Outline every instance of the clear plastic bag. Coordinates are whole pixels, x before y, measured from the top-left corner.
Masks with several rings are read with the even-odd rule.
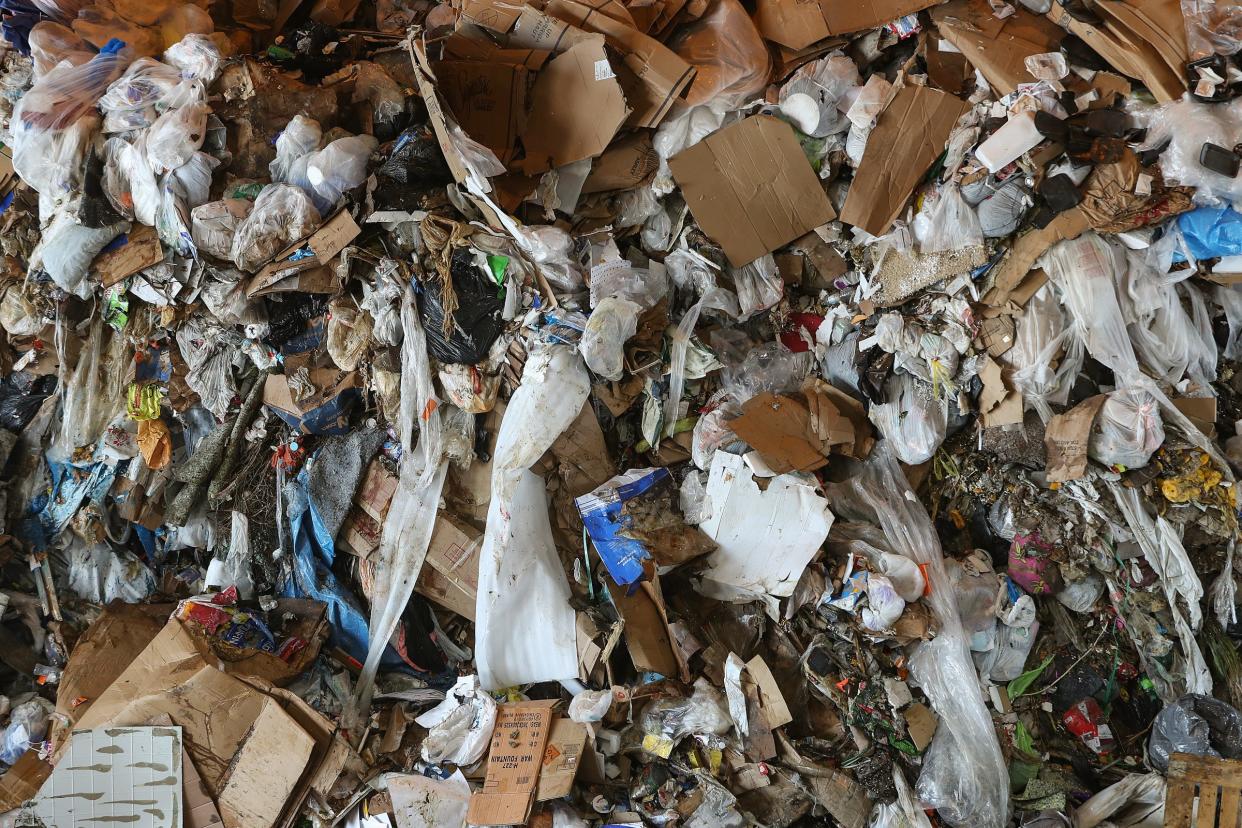
[[[891,376],[885,386],[885,402],[872,406],[869,411],[869,418],[901,462],[914,465],[928,461],[943,442],[947,434],[948,412],[947,402],[934,398],[930,390],[922,386],[912,375],[902,373]]]
[[[935,808],[941,819],[954,826],[999,826],[1007,823],[1009,806],[1009,775],[980,686],[937,536],[930,519],[911,490],[886,441],[876,446],[859,476],[828,488],[832,509],[839,519],[871,523],[883,530],[888,548],[923,566],[931,586],[926,599],[938,620],[939,632],[933,640],[917,644],[910,661],[913,678],[926,694],[941,722],[925,755],[916,790],[924,805]]]
[[[124,132],[148,127],[158,119],[156,108],[170,97],[174,90],[182,81],[180,72],[175,68],[150,58],[144,57],[134,61],[122,75],[109,86],[99,102],[99,107],[104,113],[103,130],[108,133]]]
[[[640,724],[643,733],[672,747],[685,737],[693,735],[709,735],[722,736],[728,733],[733,726],[733,721],[720,692],[707,679],[700,677],[695,681],[692,695],[688,698],[662,698],[653,702],[643,711]]]
[[[1235,201],[1242,199],[1242,177],[1230,177],[1211,170],[1198,162],[1203,144],[1210,142],[1225,147],[1235,146],[1237,135],[1242,134],[1242,98],[1225,103],[1200,103],[1187,96],[1180,100],[1168,103],[1154,109],[1148,119],[1146,140],[1136,149],[1140,151],[1158,148],[1171,141],[1160,157],[1160,167],[1167,182],[1196,188],[1196,202]]]
[[[1075,810],[1073,817],[1073,828],[1095,828],[1102,825],[1113,826],[1117,828],[1161,828],[1164,824],[1164,809],[1167,783],[1160,773],[1128,774],[1120,781],[1098,792]]]
[[[578,347],[588,367],[599,376],[611,381],[620,380],[624,373],[624,344],[636,333],[638,317],[642,310],[640,306],[626,299],[610,296],[603,299],[596,305],[587,321],[585,329]]]
[[[1217,353],[1205,304],[1198,288],[1188,283],[1174,285],[1166,282],[1137,253],[1130,251],[1128,256],[1129,268],[1122,280],[1122,289],[1119,295],[1134,349],[1144,365],[1159,378],[1175,386],[1186,374],[1204,386],[1215,380]],[[1182,305],[1181,294],[1186,296],[1193,312],[1188,314]]]
[[[691,106],[710,103],[732,111],[762,94],[771,72],[771,59],[768,47],[746,10],[738,0],[716,0],[701,17],[680,27],[666,44],[697,71],[684,99]]]
[[[17,762],[29,747],[43,740],[47,733],[50,712],[48,703],[40,698],[18,705],[12,710],[0,744],[0,764],[11,766]]]
[[[712,104],[683,108],[676,104],[657,129],[653,138],[653,148],[659,159],[659,166],[652,184],[653,192],[659,196],[667,195],[677,189],[668,166],[668,159],[685,149],[698,143],[723,126],[726,108]]]
[[[1144,467],[1164,440],[1165,435],[1158,401],[1145,390],[1123,388],[1110,393],[1097,415],[1088,444],[1089,457],[1106,466],[1120,466],[1128,469]]]
[[[107,158],[105,168],[105,193],[115,209],[123,215],[132,216],[138,223],[154,227],[160,204],[160,190],[159,183],[147,159],[145,134],[141,134],[132,144],[118,138],[109,139],[105,148]]]
[[[1075,380],[1081,370],[1085,356],[1083,343],[1071,328],[1051,285],[1044,285],[1028,302],[1022,317],[1017,321],[1014,346],[1000,358],[1014,369],[1012,377],[1015,387],[1021,391],[1026,405],[1034,409],[1046,424],[1053,415],[1051,405],[1066,405]]]
[[[430,763],[450,762],[465,767],[477,762],[487,750],[495,724],[497,709],[496,702],[485,692],[481,691],[478,676],[459,677],[454,687],[449,690],[443,702],[418,717],[415,722],[429,731],[421,746],[423,760]]]
[[[83,8],[69,25],[81,37],[90,44],[101,48],[109,42],[117,41],[125,43],[135,56],[157,56],[166,47],[158,30],[136,24],[107,6],[97,4]]]
[[[209,86],[219,75],[222,59],[219,47],[207,34],[190,33],[168,47],[163,54],[165,62],[177,68],[184,79],[201,81],[205,86]]]
[[[405,95],[400,85],[379,64],[368,61],[362,61],[356,64],[357,75],[355,79],[352,100],[355,104],[366,100],[372,107],[372,122],[376,138],[381,141],[391,140],[398,134],[405,109]]]
[[[1191,61],[1215,55],[1233,55],[1242,49],[1242,7],[1232,3],[1215,0],[1181,0],[1180,5],[1185,25],[1187,44]]]
[[[209,196],[213,168],[219,163],[216,158],[198,151],[187,162],[166,175],[160,180],[160,201],[156,217],[156,227],[162,242],[183,257],[189,258],[197,255],[192,233],[191,210],[206,202]]]
[[[808,95],[817,105],[819,112],[818,124],[806,134],[820,139],[845,130],[851,125],[844,112],[848,110],[849,92],[862,84],[857,67],[850,58],[838,52],[825,57],[799,68],[780,89],[778,101],[782,103],[795,94]]]
[[[286,126],[276,140],[276,157],[268,166],[273,181],[279,183],[291,183],[290,176],[295,162],[317,150],[323,136],[322,129],[318,121],[298,113]]]
[[[1236,285],[1229,286],[1217,286],[1216,291],[1216,298],[1218,303],[1224,311],[1228,327],[1228,337],[1225,345],[1221,353],[1226,359],[1234,360],[1242,358],[1242,286]]]
[[[371,135],[360,135],[338,139],[307,157],[306,178],[313,190],[311,196],[316,208],[323,215],[329,214],[345,192],[358,186],[366,179],[368,160],[378,146],[378,141]]]
[[[359,309],[352,298],[345,296],[334,300],[329,306],[329,316],[326,335],[326,344],[327,350],[334,363],[344,371],[355,371],[370,342],[373,320],[369,313]]]
[[[68,60],[75,65],[85,63],[93,57],[94,49],[84,42],[72,29],[55,22],[44,20],[36,24],[31,30],[29,37],[30,51],[34,67],[34,76],[36,80],[45,75],[63,60]]]
[[[289,244],[312,233],[321,224],[321,218],[307,194],[299,188],[285,184],[272,184],[264,188],[256,199],[251,213],[240,225],[235,236],[231,252],[232,259],[239,269],[248,272],[256,271]]]
[[[942,187],[934,204],[928,212],[926,206],[916,219],[913,227],[920,242],[921,253],[960,251],[968,247],[984,245],[984,238],[980,222],[974,211],[964,200],[957,184],[950,182]],[[927,213],[925,225],[919,221]]]
[[[112,41],[94,58],[78,66],[59,66],[38,79],[16,104],[10,123],[10,134],[14,169],[25,182],[42,194],[58,196],[76,192],[88,137],[72,127],[93,111],[100,97],[128,65],[131,55],[119,41]],[[98,128],[98,119],[92,116],[84,125]]]

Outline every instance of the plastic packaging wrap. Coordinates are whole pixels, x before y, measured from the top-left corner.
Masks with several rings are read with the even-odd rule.
[[[1186,375],[1205,386],[1216,379],[1217,348],[1212,335],[1210,318],[1199,289],[1190,283],[1168,284],[1134,252],[1129,252],[1129,269],[1122,281],[1121,302],[1134,350],[1144,365],[1159,378],[1174,386]],[[1183,294],[1192,311],[1188,313],[1182,305]]]
[[[638,317],[642,308],[626,299],[610,296],[605,298],[595,306],[588,320],[578,347],[588,367],[603,378],[613,381],[620,380],[624,372],[624,344],[636,333]]]
[[[941,819],[954,826],[1001,826],[1007,823],[1009,804],[1009,774],[980,687],[936,533],[885,441],[875,448],[859,476],[829,488],[831,507],[839,519],[864,521],[882,528],[889,548],[923,566],[930,583],[927,599],[940,626],[935,639],[917,645],[910,662],[913,678],[925,692],[940,722],[924,760],[916,790],[924,805],[936,808]]]
[[[299,188],[285,184],[272,184],[264,188],[256,199],[251,213],[238,228],[231,251],[232,261],[243,271],[254,272],[289,244],[312,233],[321,224],[321,217],[308,196]]]
[[[729,110],[736,109],[755,98],[761,97],[771,71],[771,59],[767,45],[746,10],[738,0],[716,0],[701,17],[679,28],[666,45],[697,69],[696,75],[685,95],[685,102],[692,106],[709,103]]]
[[[928,461],[943,442],[947,434],[948,410],[946,401],[937,399],[911,375],[902,373],[890,377],[885,386],[885,402],[870,407],[869,418],[902,462],[913,465]]]
[[[1199,163],[1200,152],[1205,142],[1225,147],[1235,146],[1237,134],[1242,133],[1242,98],[1227,103],[1211,104],[1199,103],[1188,96],[1180,100],[1168,103],[1156,109],[1149,120],[1147,138],[1137,149],[1142,150],[1158,148],[1167,141],[1171,141],[1160,157],[1162,172],[1167,182],[1197,188],[1196,201],[1207,202],[1214,200],[1235,201],[1242,199],[1242,177],[1228,177]]]
[[[1229,286],[1217,286],[1216,292],[1217,301],[1225,312],[1228,328],[1228,336],[1226,344],[1220,353],[1227,359],[1235,360],[1242,357],[1242,286],[1236,285]]]
[[[924,231],[920,233],[920,222],[916,219],[915,230],[920,242],[921,253],[929,253],[959,251],[967,247],[980,246],[984,243],[983,232],[975,212],[964,200],[958,186],[954,183],[948,183],[941,188],[939,195],[928,216]]]
[[[862,83],[855,63],[843,54],[835,53],[799,68],[780,89],[779,101],[784,103],[791,95],[802,94],[809,96],[817,105],[819,112],[818,122],[812,130],[802,130],[813,137],[822,138],[845,130],[851,126],[845,114],[848,109],[848,93]]]
[[[322,139],[322,129],[318,121],[298,113],[286,126],[276,140],[276,157],[268,166],[273,181],[279,183],[290,183],[290,175],[295,162],[317,150]]]
[[[1164,442],[1165,434],[1158,402],[1152,395],[1142,389],[1121,389],[1110,393],[1096,417],[1088,444],[1088,453],[1091,458],[1107,466],[1119,466],[1129,469],[1145,466],[1150,460],[1151,456]]]
[[[1167,772],[1170,756],[1174,753],[1184,753],[1230,759],[1242,759],[1242,714],[1227,703],[1206,695],[1192,693],[1185,695],[1165,707],[1155,718],[1148,746],[1148,753],[1152,766],[1161,772]]]
[[[1115,826],[1119,828],[1161,828],[1164,824],[1164,806],[1166,798],[1166,780],[1158,773],[1129,774],[1120,781],[1098,792],[1075,810],[1073,818],[1073,828],[1095,828],[1102,825]]]
[[[1187,45],[1191,61],[1215,55],[1233,55],[1242,49],[1242,9],[1231,3],[1214,0],[1181,0],[1180,5],[1185,25]]]
[[[368,134],[337,139],[307,158],[306,177],[313,190],[311,194],[313,202],[322,215],[329,214],[344,192],[356,187],[366,179],[368,159],[378,146],[377,140]]]

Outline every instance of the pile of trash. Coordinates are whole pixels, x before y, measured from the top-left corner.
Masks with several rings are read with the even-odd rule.
[[[312,0],[0,0],[0,428],[0,826],[179,828],[595,827],[1063,828],[1237,824],[1242,771],[1242,638],[1237,592],[1242,422],[1242,202],[1242,7],[1198,0]]]

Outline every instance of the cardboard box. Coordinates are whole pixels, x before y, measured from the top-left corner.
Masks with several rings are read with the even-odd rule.
[[[316,293],[334,293],[338,288],[337,279],[331,268],[326,265],[362,232],[347,210],[341,210],[325,222],[311,235],[294,243],[286,248],[260,270],[248,283],[246,289],[247,297],[253,298],[279,292],[294,291]]]
[[[216,801],[226,828],[268,828],[277,824],[290,797],[308,765],[314,743],[310,735],[289,716],[275,698],[211,666],[199,652],[190,634],[176,620],[170,622],[97,700],[78,723],[79,729],[133,725],[166,713],[183,731],[185,746]]]
[[[705,233],[722,246],[732,266],[742,266],[797,239],[836,217],[822,185],[804,154],[791,125],[769,116],[752,116],[716,132],[670,159],[669,165],[693,215]]]
[[[417,592],[445,608],[473,621],[475,616],[476,597],[478,586],[479,556],[482,545],[482,534],[467,524],[442,511],[438,515],[429,546],[427,556],[416,585]]]
[[[502,704],[498,707],[491,743],[483,789],[471,796],[467,817],[469,824],[480,826],[504,826],[525,824],[531,812],[552,724],[554,700]]]
[[[508,164],[515,156],[517,139],[525,124],[530,71],[525,67],[495,60],[443,60],[434,65],[440,92],[462,127],[470,137],[492,150],[503,164]]]
[[[841,221],[860,227],[873,236],[884,235],[905,207],[917,185],[929,167],[944,150],[948,138],[958,119],[970,108],[969,104],[947,93],[925,87],[904,86],[880,115],[868,139],[866,151],[856,173],[841,214]]]

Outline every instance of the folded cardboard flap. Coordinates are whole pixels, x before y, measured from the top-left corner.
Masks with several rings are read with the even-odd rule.
[[[165,713],[182,729],[187,750],[215,798],[226,828],[269,828],[277,823],[312,754],[313,740],[281,707],[276,699],[208,664],[196,647],[192,637],[179,622],[172,619],[96,701],[78,723],[78,729],[140,724]]]
[[[502,163],[509,164],[515,155],[517,139],[525,124],[530,71],[524,66],[511,64],[498,59],[485,58],[480,59],[440,61],[434,65],[440,92],[462,127],[469,136],[493,151]]]
[[[587,726],[559,716],[552,725],[544,753],[537,787],[536,800],[541,802],[562,798],[571,794],[574,780],[581,765],[588,736]]]
[[[878,236],[887,232],[906,204],[928,168],[945,149],[946,142],[957,120],[970,108],[970,104],[940,90],[908,85],[901,89],[881,114],[867,141],[867,149],[857,170],[841,214],[842,221],[862,228],[871,235]]]
[[[799,238],[836,217],[820,181],[812,169],[790,124],[768,116],[758,115],[747,118],[714,133],[670,159],[670,168],[694,217],[706,234],[722,246],[731,264],[741,267]]]

